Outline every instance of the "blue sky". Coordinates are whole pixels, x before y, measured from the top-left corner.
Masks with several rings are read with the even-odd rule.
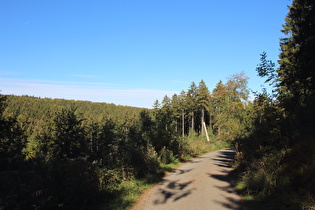
[[[266,51],[270,60],[277,61],[279,52],[279,38],[285,36],[280,32],[288,7],[292,2],[288,0],[228,0],[222,1],[198,0],[68,0],[0,0],[0,89],[2,94],[31,95],[43,97],[85,100],[151,108],[155,99],[162,100],[165,94],[171,95],[187,89],[193,81],[197,83],[203,78],[211,92],[220,79],[224,81],[230,75],[243,71],[250,78],[248,87],[255,91],[260,90],[263,80],[257,76],[255,69],[262,52]]]

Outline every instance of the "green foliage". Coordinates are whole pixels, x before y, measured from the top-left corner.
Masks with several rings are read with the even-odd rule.
[[[193,81],[188,90],[172,96],[165,96],[161,104],[156,99],[152,110],[102,103],[56,99],[43,99],[26,96],[0,96],[0,209],[54,209],[58,208],[73,209],[99,208],[120,209],[129,208],[143,190],[159,180],[164,171],[171,170],[174,164],[209,151],[227,147],[233,142],[237,150],[236,166],[242,177],[239,186],[242,192],[252,198],[254,204],[262,209],[313,209],[315,205],[315,179],[314,140],[315,132],[315,71],[314,4],[312,0],[294,0],[287,16],[283,31],[286,37],[280,40],[281,51],[278,69],[268,58],[265,52],[261,54],[261,62],[257,67],[258,75],[266,78],[266,82],[274,86],[275,90],[271,96],[265,91],[257,95],[253,102],[248,102],[249,92],[247,85],[248,79],[242,72],[228,77],[226,83],[219,81],[211,93],[202,79],[197,86]],[[204,123],[210,137],[210,142],[206,141],[204,133]]]
[[[209,151],[229,146],[229,139],[235,138],[243,129],[241,122],[245,115],[241,114],[246,106],[245,100],[237,92],[241,92],[240,87],[246,88],[246,77],[240,76],[245,81],[243,85],[237,86],[241,80],[228,81],[224,86],[230,95],[226,95],[234,100],[230,108],[226,108],[224,103],[216,103],[203,80],[197,86],[193,83],[187,92],[183,91],[179,94],[175,94],[171,97],[165,96],[161,104],[156,100],[152,110],[118,106],[111,104],[80,101],[72,101],[60,99],[44,99],[26,96],[9,96],[0,100],[2,130],[0,131],[1,137],[0,154],[3,173],[0,178],[3,183],[12,183],[11,179],[6,174],[16,174],[12,177],[26,176],[17,180],[17,185],[12,185],[14,189],[4,184],[0,187],[3,191],[0,208],[29,208],[33,206],[41,208],[86,208],[91,206],[98,208],[106,203],[111,203],[104,208],[112,208],[121,201],[123,207],[128,207],[136,199],[132,196],[128,198],[129,185],[133,185],[133,180],[139,180],[146,179],[145,183],[157,182],[164,172],[170,169],[170,165],[183,161]],[[211,141],[206,141],[206,137],[203,133],[203,122],[206,125]],[[220,114],[228,116],[228,121],[219,122]],[[219,134],[216,129],[219,124],[223,131]],[[16,205],[17,198],[21,200],[21,205]],[[19,197],[25,192],[30,196]],[[226,98],[220,93],[217,98]],[[237,106],[241,111],[235,111]]]
[[[129,180],[134,178],[134,172],[133,168],[121,168],[109,169],[102,167],[104,168],[99,168],[97,172],[99,180],[99,186],[100,190],[102,190],[111,193],[115,191],[117,185],[118,185],[125,181],[129,181]]]
[[[160,152],[160,160],[162,164],[168,164],[173,163],[177,161],[176,157],[174,155],[173,151],[168,149],[165,147],[164,146]]]
[[[82,119],[78,119],[75,112],[77,108],[71,107],[68,109],[62,109],[61,112],[57,113],[54,119],[54,126],[52,136],[52,152],[54,156],[74,158],[81,156],[85,156],[86,154],[87,146],[84,138],[85,134],[84,130],[81,124],[83,120]]]
[[[199,135],[201,112],[198,108],[197,94],[190,93],[191,107],[186,101],[188,96],[183,90],[180,95],[176,95],[171,98],[165,97],[160,107],[158,101],[154,110],[134,109],[127,107],[116,107],[118,110],[113,109],[112,105],[77,101],[43,99],[25,96],[20,97],[14,96],[3,97],[1,103],[1,120],[3,128],[1,132],[1,157],[2,171],[0,175],[1,183],[1,208],[7,209],[14,208],[29,208],[33,205],[37,208],[69,208],[95,206],[102,206],[104,202],[117,203],[111,201],[120,199],[128,189],[124,185],[134,179],[144,179],[156,182],[163,172],[167,170],[166,164],[174,164],[219,147],[210,127],[209,132],[213,141],[210,145],[205,139],[205,135]],[[209,92],[205,91],[203,104],[209,103]],[[129,207],[136,198],[128,199],[124,205]],[[205,115],[209,120],[209,112]],[[184,133],[189,136],[181,137]],[[192,104],[193,100],[197,104]],[[191,120],[196,120],[193,124]]]
[[[153,146],[149,146],[143,150],[143,155],[145,163],[147,166],[147,168],[148,172],[155,173],[156,173],[160,170],[160,166],[161,162],[160,158],[158,154]]]
[[[268,209],[315,209],[315,188],[314,184],[315,164],[314,157],[315,151],[314,126],[315,107],[314,58],[315,50],[314,23],[315,19],[314,6],[314,1],[304,0],[294,0],[287,15],[283,31],[287,37],[282,39],[280,43],[281,49],[279,67],[274,69],[275,65],[270,61],[266,60],[266,53],[262,54],[261,64],[257,68],[259,75],[267,78],[266,82],[273,82],[276,88],[276,94],[270,96],[265,92],[257,95],[252,108],[253,124],[248,129],[248,134],[236,142],[238,170],[243,171],[243,191],[254,197],[255,208]]]
[[[247,82],[248,78],[243,73],[239,73],[241,74],[236,74],[229,77],[227,82],[224,85],[221,80],[216,86],[212,94],[212,101],[213,101],[211,109],[213,109],[213,130],[217,135],[218,138],[223,139],[235,139],[241,135],[245,132],[245,128],[250,125],[250,122],[246,121],[246,118],[248,118],[248,114],[247,108],[249,91],[247,87]]]
[[[277,81],[275,81],[276,76],[275,71],[275,62],[274,64],[271,60],[267,60],[267,54],[268,53],[264,52],[259,56],[261,56],[260,61],[260,65],[259,63],[256,69],[258,73],[258,76],[263,77],[267,77],[267,80],[266,78],[265,83],[267,83],[271,82],[271,84]]]
[[[246,180],[247,188],[247,192],[245,193],[251,194],[255,194],[257,198],[262,198],[270,195],[276,188],[279,184],[280,163],[284,156],[277,154],[270,154],[264,156],[260,159],[254,160],[250,165],[251,170],[246,173],[243,178]]]
[[[23,150],[26,144],[26,139],[24,134],[22,130],[15,119],[11,117],[6,117],[3,115],[6,105],[6,97],[1,95],[0,96],[0,171],[11,168],[19,167],[19,165],[24,161],[24,155]]]

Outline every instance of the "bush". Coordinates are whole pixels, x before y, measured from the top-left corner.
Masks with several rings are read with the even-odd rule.
[[[134,177],[135,172],[133,168],[117,168],[113,169],[101,168],[98,170],[98,174],[99,184],[100,190],[104,190],[108,192],[112,192],[116,185],[128,180],[133,179]]]
[[[176,158],[173,153],[173,151],[168,149],[165,147],[164,146],[160,152],[159,151],[160,155],[159,158],[161,162],[161,163],[165,164],[169,164],[175,162],[176,162],[177,159]]]
[[[146,167],[149,173],[150,172],[156,173],[160,170],[160,166],[161,162],[158,154],[153,146],[147,146],[147,148],[142,151],[144,160],[146,165]]]

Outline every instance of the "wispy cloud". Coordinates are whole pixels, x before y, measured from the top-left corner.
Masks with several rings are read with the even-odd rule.
[[[96,102],[102,102],[133,106],[140,107],[151,108],[153,103],[156,99],[161,100],[166,95],[172,95],[177,91],[166,91],[151,89],[129,89],[123,88],[117,84],[101,83],[70,82],[51,81],[43,80],[12,79],[4,78],[0,78],[0,89],[2,94],[29,95],[40,97],[57,98],[80,100],[86,100]]]

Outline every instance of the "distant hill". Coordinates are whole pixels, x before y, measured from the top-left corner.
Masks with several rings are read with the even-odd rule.
[[[7,95],[7,108],[4,114],[7,116],[13,116],[18,118],[24,116],[30,118],[40,118],[49,117],[56,112],[62,110],[60,109],[72,106],[77,107],[77,112],[81,114],[84,119],[95,121],[99,121],[105,118],[111,118],[116,121],[117,120],[128,118],[132,118],[136,116],[144,109],[142,108],[128,106],[116,105],[112,103],[103,103],[97,102],[83,101],[60,99],[56,99],[44,98],[29,96],[23,96]]]

